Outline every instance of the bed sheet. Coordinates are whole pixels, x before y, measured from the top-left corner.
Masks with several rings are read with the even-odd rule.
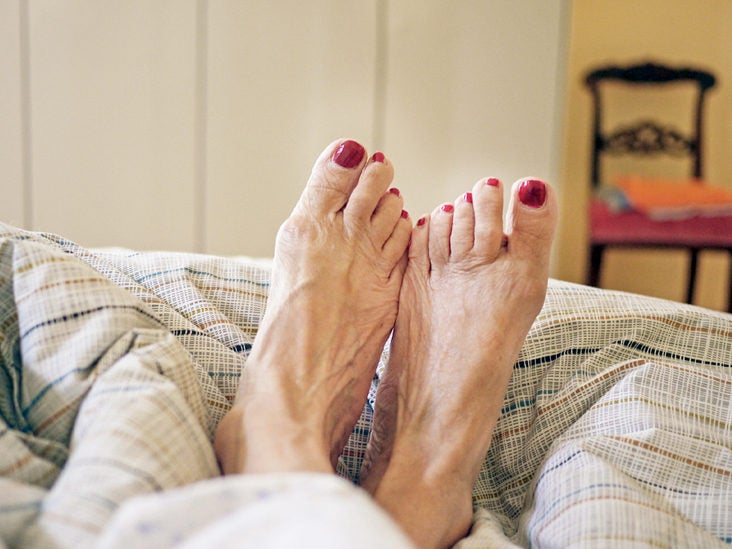
[[[55,235],[27,232],[0,224],[0,538],[9,546],[38,547],[92,546],[103,535],[115,514],[132,497],[200,483],[219,475],[210,442],[216,425],[229,408],[267,301],[269,267],[246,259],[165,252],[91,251]],[[606,545],[713,546],[732,542],[732,316],[672,302],[551,281],[545,303],[519,356],[489,452],[474,490],[475,519],[471,533],[459,547]],[[386,347],[363,413],[338,463],[338,474],[355,483],[370,429],[375,390],[389,352]]]

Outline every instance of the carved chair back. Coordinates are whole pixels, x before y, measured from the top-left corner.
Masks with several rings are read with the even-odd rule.
[[[674,68],[650,62],[625,67],[613,66],[604,67],[591,71],[586,77],[585,82],[591,93],[593,101],[593,141],[591,163],[591,180],[594,188],[601,183],[601,157],[604,153],[616,155],[624,154],[647,155],[662,153],[674,156],[689,156],[692,160],[691,177],[702,178],[702,147],[703,105],[706,92],[715,85],[716,79],[711,73],[701,70],[689,68]],[[641,120],[632,125],[625,126],[608,133],[603,126],[603,107],[602,96],[600,92],[601,84],[609,81],[614,81],[633,86],[665,85],[684,82],[695,84],[698,90],[694,107],[692,128],[690,132],[682,132],[672,126],[650,120]]]

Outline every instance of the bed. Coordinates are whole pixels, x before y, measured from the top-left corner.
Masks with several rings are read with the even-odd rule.
[[[142,494],[170,490],[218,476],[219,471],[211,446],[214,428],[230,406],[267,299],[269,271],[266,261],[180,253],[89,250],[55,235],[26,232],[0,223],[0,540],[10,547],[90,547],[102,538],[116,513]],[[471,532],[457,547],[594,546],[714,547],[732,543],[732,315],[672,302],[551,280],[546,300],[517,361],[491,447],[474,490],[474,521]],[[369,434],[375,389],[388,353],[385,349],[366,407],[338,463],[338,475],[355,483]]]

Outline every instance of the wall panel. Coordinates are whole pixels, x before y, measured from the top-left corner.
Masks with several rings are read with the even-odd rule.
[[[245,2],[230,0],[208,3],[208,102],[206,159],[207,163],[206,248],[209,252],[228,254],[271,255],[277,229],[296,201],[308,176],[313,161],[326,144],[341,136],[353,136],[369,147],[372,137],[375,60],[376,2],[326,0],[267,2]]]
[[[19,226],[25,225],[23,202],[23,177],[21,85],[20,20],[20,2],[16,0],[0,1],[0,214],[0,220]]]
[[[395,160],[399,182],[413,216],[428,212],[439,203],[452,200],[469,190],[477,179],[491,175],[498,176],[508,185],[518,178],[532,175],[556,182],[561,131],[556,113],[563,84],[563,3],[559,0],[532,2],[466,0],[452,3],[448,10],[441,0],[422,1],[417,14],[410,3],[389,1],[388,26],[388,70],[386,82],[385,147]]]
[[[33,187],[33,214],[37,228],[60,232],[89,246],[112,245],[145,248],[183,249],[192,247],[193,235],[194,136],[195,2],[174,0],[150,2],[139,0],[122,2],[87,0],[65,2],[30,1],[30,27]]]

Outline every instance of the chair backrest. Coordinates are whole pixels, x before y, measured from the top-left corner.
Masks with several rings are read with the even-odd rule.
[[[706,92],[716,84],[716,77],[707,71],[691,68],[675,68],[651,62],[626,66],[607,66],[598,68],[588,73],[585,79],[593,98],[593,139],[591,163],[591,180],[594,187],[601,183],[600,162],[602,153],[643,155],[664,154],[675,156],[689,156],[692,160],[691,177],[702,178],[702,147],[703,105]],[[647,119],[641,120],[635,125],[625,126],[613,132],[607,133],[603,126],[603,105],[600,91],[601,83],[614,81],[633,86],[667,85],[676,83],[689,82],[696,85],[698,89],[695,102],[691,132],[682,132],[673,127]]]

